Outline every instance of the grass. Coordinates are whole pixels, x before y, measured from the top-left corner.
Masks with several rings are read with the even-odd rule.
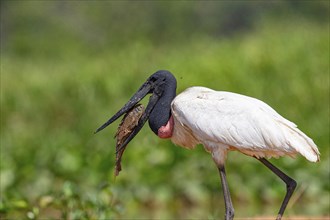
[[[138,218],[184,219],[197,218],[210,219],[221,218],[225,212],[217,170],[210,157],[200,145],[193,152],[174,146],[171,142],[157,139],[146,126],[130,144],[123,158],[123,170],[117,178],[113,177],[115,157],[113,136],[117,127],[114,125],[97,135],[93,135],[94,130],[124,104],[150,74],[159,69],[169,69],[178,79],[178,93],[190,86],[201,85],[215,89],[237,92],[261,99],[276,109],[280,114],[293,121],[316,142],[321,152],[321,163],[311,164],[299,155],[295,160],[287,158],[271,161],[298,181],[298,187],[286,212],[286,216],[329,216],[329,30],[328,24],[315,24],[307,22],[298,25],[294,22],[259,23],[254,32],[244,32],[239,36],[217,39],[204,36],[192,36],[185,40],[156,45],[146,40],[140,39],[119,48],[114,47],[98,50],[65,37],[62,46],[48,42],[34,42],[30,45],[13,38],[1,56],[1,176],[0,216],[4,219],[26,218],[31,219],[91,219]],[[228,178],[237,217],[268,215],[275,216],[285,193],[285,186],[271,173],[254,159],[234,152],[229,155],[227,166]]]

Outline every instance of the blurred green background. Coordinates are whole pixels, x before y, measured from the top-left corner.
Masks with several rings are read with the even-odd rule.
[[[298,182],[298,187],[286,211],[286,216],[329,216],[329,166],[329,1],[156,1],[1,1],[1,174],[0,217],[6,219],[126,219],[130,218],[151,219],[223,219],[224,205],[218,172],[209,154],[200,145],[193,150],[188,150],[175,146],[168,140],[159,140],[146,125],[129,145],[123,157],[123,171],[114,179],[115,143],[113,138],[119,122],[96,135],[93,131],[119,109],[151,74],[160,69],[170,70],[178,79],[178,93],[191,86],[198,85],[245,94],[263,100],[285,117],[294,122],[315,141],[321,151],[321,163],[311,163],[302,157],[274,159],[270,160]],[[258,161],[233,151],[227,160],[227,173],[237,217],[275,216],[285,193],[285,185]]]

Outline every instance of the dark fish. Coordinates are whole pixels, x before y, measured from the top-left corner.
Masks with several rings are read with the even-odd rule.
[[[118,127],[117,131],[115,135],[116,141],[116,161],[115,172],[115,176],[119,176],[118,175],[121,170],[121,159],[126,147],[125,147],[121,149],[119,148],[123,142],[127,139],[134,129],[138,124],[138,122],[142,115],[144,111],[144,106],[140,104],[136,104],[130,111],[125,114],[121,122]]]

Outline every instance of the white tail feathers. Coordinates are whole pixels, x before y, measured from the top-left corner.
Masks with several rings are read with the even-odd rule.
[[[289,142],[288,144],[307,159],[308,160],[312,162],[318,162],[320,159],[320,153],[317,147],[311,138],[310,138],[297,128],[298,127],[287,126],[288,129],[289,127],[289,134],[287,138]]]

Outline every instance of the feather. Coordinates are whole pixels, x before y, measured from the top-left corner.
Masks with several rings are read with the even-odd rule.
[[[177,123],[174,127],[175,130],[182,130],[177,126],[183,126],[189,128],[191,135],[198,141],[194,142],[211,146],[208,150],[213,149],[217,146],[227,150],[236,150],[251,156],[260,157],[277,157],[286,155],[293,156],[299,153],[314,163],[319,160],[319,152],[313,141],[298,129],[296,125],[280,115],[267,104],[257,99],[235,93],[215,91],[204,87],[191,87],[180,94],[172,101],[172,111]],[[180,142],[180,138],[174,134],[172,138],[175,142]]]

